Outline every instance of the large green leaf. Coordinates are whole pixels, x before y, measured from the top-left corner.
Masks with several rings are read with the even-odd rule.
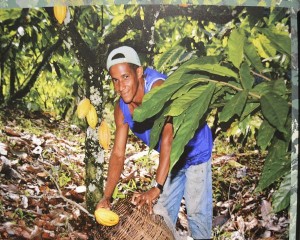
[[[246,43],[244,46],[244,50],[246,58],[250,61],[251,65],[259,72],[262,72],[264,69],[264,67],[261,61],[260,57],[257,52],[255,46],[251,43]]]
[[[287,148],[288,148],[288,143],[282,140],[276,138],[272,143],[267,156],[265,162],[262,174],[259,183],[257,187],[257,190],[262,190],[269,186],[270,185],[290,171],[290,166],[291,162],[290,155]]]
[[[236,79],[238,79],[238,75],[232,70],[226,67],[220,65],[221,56],[206,56],[200,58],[189,61],[189,62],[186,66],[187,69],[191,71],[204,71],[213,74],[228,77],[232,77]]]
[[[236,68],[239,68],[241,63],[242,63],[244,55],[244,44],[246,39],[244,35],[239,30],[235,29],[231,32],[228,42],[228,53],[229,61],[231,61]]]
[[[177,133],[177,132],[181,126],[181,125],[185,119],[187,113],[189,109],[188,108],[185,112],[180,115],[173,118],[173,135],[174,137]]]
[[[145,96],[142,103],[139,107],[135,109],[133,116],[134,121],[141,122],[157,114],[163,108],[164,104],[165,103],[169,100],[173,93],[181,86],[182,86],[182,83],[175,82],[174,84],[168,85],[168,87],[166,87],[162,85],[153,89],[148,93]]]
[[[166,112],[165,116],[177,116],[179,115],[192,105],[196,98],[197,100],[201,94],[206,95],[210,94],[208,93],[210,92],[205,92],[209,85],[201,85],[195,87],[179,98],[175,99],[171,105],[170,110],[167,112]],[[209,98],[211,98],[211,96],[206,96]]]
[[[285,95],[287,92],[286,84],[285,83],[284,79],[276,79],[278,80],[274,80],[267,82],[263,82],[256,85],[256,86],[250,91],[259,95],[263,95],[269,92],[273,92],[276,93],[281,96]]]
[[[160,86],[153,89],[148,93],[144,96],[142,104],[137,108],[135,110],[133,115],[133,119],[138,122],[141,122],[159,113],[164,106],[164,103],[166,103],[176,91],[188,82],[194,79],[195,76],[192,74],[185,74],[187,70],[186,66],[188,66],[196,60],[190,60],[177,69],[174,73],[170,75],[164,83]]]
[[[180,46],[175,46],[170,49],[162,54],[157,64],[156,63],[158,71],[164,71],[165,67],[169,66],[170,65],[174,66],[175,65],[180,61],[181,56],[185,53],[186,49]]]
[[[261,125],[258,131],[257,141],[257,145],[263,150],[265,150],[270,143],[273,137],[275,132],[275,128],[270,125],[268,121],[265,120]]]
[[[209,83],[206,90],[207,94],[201,94],[184,113],[183,112],[184,116],[180,124],[178,120],[176,123],[181,125],[179,127],[175,125],[175,120],[173,123],[175,129],[178,129],[174,137],[172,144],[172,149],[170,159],[171,163],[170,165],[170,169],[174,168],[173,167],[179,159],[183,152],[185,147],[188,142],[193,136],[195,132],[198,127],[200,121],[203,117],[207,111],[209,105],[215,88],[215,83]],[[181,115],[177,117],[181,117]]]
[[[248,90],[252,88],[254,82],[254,78],[251,74],[249,65],[245,62],[243,62],[240,69],[240,73],[241,83],[244,89]]]
[[[275,92],[281,96],[283,96],[287,94],[286,80],[281,78],[270,82],[270,86],[271,86],[273,92]]]
[[[153,149],[157,144],[159,140],[162,130],[162,129],[167,118],[166,116],[165,118],[165,113],[169,111],[171,102],[167,102],[164,106],[164,107],[160,112],[160,113],[155,116],[155,120],[152,127],[150,135],[150,149]]]
[[[192,80],[187,83],[183,86],[176,92],[172,95],[171,100],[173,100],[185,94],[192,88],[197,84],[199,84],[201,82],[206,82],[210,79],[206,76],[202,75],[197,74],[199,75],[194,75],[195,77],[196,78]]]
[[[0,16],[1,22],[5,22],[6,20],[10,20],[12,23],[15,19],[19,18],[21,13],[22,9],[14,8],[15,9],[11,9],[1,10],[0,8]]]
[[[268,24],[270,25],[276,23],[276,21],[279,21],[285,17],[286,17],[286,9],[284,8],[272,8],[270,9],[271,11],[269,15]]]
[[[286,121],[289,108],[287,101],[284,99],[279,95],[273,92],[269,92],[263,95],[262,95],[261,99],[260,99],[262,112],[264,117],[268,120],[271,125],[275,127],[280,131],[286,134],[286,130],[284,126]]]
[[[188,65],[194,64],[195,63],[201,65],[205,64],[209,64],[214,65],[220,62],[222,58],[223,57],[219,55],[217,56],[205,56],[199,57],[196,59],[190,60]],[[198,69],[193,69],[196,70]]]
[[[235,115],[240,116],[245,106],[247,100],[248,92],[249,91],[243,91],[239,92],[228,101],[221,112],[220,111],[219,118],[220,122],[226,122]]]
[[[246,103],[245,107],[240,117],[240,121],[241,121],[252,113],[254,112],[252,111],[254,111],[261,105],[258,103]]]
[[[282,181],[277,191],[276,190],[272,196],[272,205],[275,213],[285,209],[289,206],[290,202],[291,188],[291,175],[290,173],[286,175]]]
[[[263,33],[270,41],[271,43],[277,50],[290,56],[291,52],[291,39],[289,35],[288,34],[276,33],[270,29],[260,28],[259,27],[259,31]]]
[[[198,62],[200,63],[194,63],[189,65],[188,68],[188,69],[193,70],[204,71],[217,75],[228,77],[232,77],[236,79],[238,79],[238,75],[232,70],[226,67],[218,65],[220,64],[218,63],[214,64],[202,63]]]

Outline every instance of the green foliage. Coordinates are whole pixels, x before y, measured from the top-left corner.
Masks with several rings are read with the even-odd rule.
[[[151,147],[156,146],[164,122],[169,117],[173,117],[174,129],[174,138],[171,156],[171,166],[175,164],[195,130],[209,117],[218,120],[216,128],[220,127],[229,137],[241,139],[246,144],[248,139],[255,137],[258,149],[269,152],[261,179],[260,189],[264,189],[267,184],[282,178],[287,172],[289,155],[290,133],[289,120],[291,116],[290,92],[291,88],[290,77],[291,45],[288,13],[286,9],[270,8],[270,13],[263,16],[249,15],[248,8],[244,8],[237,17],[231,19],[224,25],[197,15],[199,8],[189,5],[187,16],[178,10],[177,16],[166,14],[164,5],[146,12],[148,6],[128,5],[114,5],[109,6],[86,6],[69,8],[74,29],[88,49],[97,52],[101,49],[97,57],[100,65],[105,65],[103,60],[108,49],[106,45],[128,44],[142,47],[140,56],[143,63],[150,63],[157,69],[166,73],[169,77],[163,86],[156,88],[144,98],[142,106],[134,111],[134,119],[139,122],[152,117],[155,122],[151,134]],[[89,79],[84,73],[88,72],[80,66],[77,51],[71,41],[65,41],[52,53],[50,58],[43,64],[46,50],[51,48],[63,34],[68,34],[67,27],[55,25],[46,9],[40,8],[18,9],[0,10],[1,72],[1,100],[8,101],[25,86],[29,85],[30,91],[24,99],[29,110],[41,110],[49,112],[53,115],[62,115],[74,107],[78,99],[85,95],[85,91],[75,86],[84,86]],[[104,91],[104,101],[114,101],[111,84],[101,74],[106,73],[105,69],[99,74]],[[116,31],[121,37],[107,44],[105,38]],[[281,143],[286,146],[276,150],[275,145]],[[126,27],[125,34],[120,32],[120,26]],[[37,75],[32,74],[38,70],[37,66],[42,66]],[[280,167],[278,173],[271,165]],[[229,12],[239,11],[228,7]],[[280,196],[289,196],[280,191]],[[134,22],[140,22],[139,26],[134,26]],[[277,196],[276,199],[286,199]],[[207,13],[211,14],[208,6]],[[33,79],[35,84],[30,85]],[[280,209],[287,205],[282,204]],[[283,165],[279,161],[285,161]]]
[[[233,116],[235,116],[239,117],[241,114],[244,108],[246,101],[247,101],[248,93],[247,91],[242,91],[240,92],[239,92],[230,99],[225,105],[222,111],[220,112],[219,117],[220,122],[226,122],[230,120]]]
[[[287,101],[278,95],[278,94],[270,92],[271,93],[267,93],[261,97],[261,107],[263,116],[267,119],[269,123],[281,132],[286,133],[287,129],[285,129],[285,124],[289,110],[289,106]],[[273,104],[276,103],[276,105]]]
[[[213,84],[209,84],[204,87],[202,91],[200,91],[198,95],[191,104],[190,106],[186,107],[184,112],[180,116],[175,116],[174,121],[174,129],[179,129],[175,133],[174,139],[172,143],[172,149],[170,158],[171,160],[171,168],[176,164],[183,152],[185,146],[188,142],[193,136],[199,124],[199,120],[202,120],[208,108],[213,91],[214,93],[215,85]]]
[[[161,54],[160,58],[157,64],[158,67],[157,70],[162,72],[167,68],[174,65],[182,63],[189,59],[192,55],[190,52],[190,54],[186,54],[186,51],[184,47],[180,46],[176,45],[178,46],[174,46],[170,51],[167,51]],[[178,56],[181,56],[181,58],[178,58]]]
[[[35,215],[30,212],[27,212],[23,210],[20,208],[16,208],[13,214],[13,218],[17,219],[15,220],[20,219],[24,220],[26,219],[28,221],[33,222],[35,218]]]
[[[72,179],[70,171],[72,167],[71,165],[71,167],[61,164],[61,166],[59,167],[52,167],[53,176],[55,177],[57,182],[59,186],[60,187],[64,187],[69,183],[73,180]]]
[[[290,195],[291,189],[290,191],[291,183],[291,174],[287,174],[283,179],[278,189],[278,190],[272,197],[273,202],[272,202],[274,209],[275,212],[278,212],[285,209],[289,204],[290,202]]]
[[[22,99],[28,109],[32,111],[40,111],[49,112],[54,116],[60,116],[71,107],[76,103],[73,101],[75,95],[80,93],[73,91],[74,84],[83,85],[81,74],[78,63],[72,54],[68,50],[68,45],[63,45],[55,52],[51,54],[51,59],[44,62],[45,52],[53,46],[58,38],[58,32],[52,22],[48,17],[48,13],[42,8],[33,8],[31,9],[22,9],[0,10],[0,27],[1,59],[3,63],[1,72],[2,76],[1,86],[0,90],[5,102],[14,101],[15,94],[17,94],[28,86],[29,87],[28,94]]]
[[[230,35],[228,42],[228,60],[232,62],[233,65],[237,68],[239,68],[243,60],[243,51],[245,40],[246,40],[244,34],[240,32],[240,29],[233,29]]]
[[[184,147],[191,138],[198,127],[212,112],[215,117],[219,117],[218,127],[222,128],[222,122],[233,126],[246,136],[252,131],[251,136],[256,138],[257,145],[262,151],[267,150],[267,155],[264,168],[257,190],[262,190],[290,172],[290,131],[291,105],[289,101],[290,83],[290,39],[288,31],[280,31],[286,23],[286,16],[281,13],[281,18],[275,16],[271,13],[269,17],[259,21],[255,27],[251,26],[248,18],[241,15],[239,20],[241,24],[232,25],[229,36],[228,41],[218,41],[218,35],[204,45],[207,50],[206,56],[198,57],[194,54],[187,62],[180,64],[182,58],[192,52],[183,52],[181,46],[173,46],[166,50],[158,61],[158,65],[166,67],[171,61],[175,64],[169,68],[170,75],[164,84],[150,92],[144,99],[142,104],[134,113],[134,120],[141,121],[150,118],[154,118],[156,122],[151,134],[151,147],[156,145],[165,118],[173,116],[174,134],[171,156],[171,168],[176,164],[183,151]],[[282,210],[288,206],[289,189],[285,179],[282,188],[275,195],[276,211]],[[220,51],[214,53],[209,50],[211,45],[216,45],[218,42]],[[231,128],[231,134],[237,133]],[[219,27],[215,25],[211,29]],[[250,127],[252,123],[254,127]]]
[[[259,131],[258,129],[257,143],[259,147],[263,150],[265,150],[271,141],[273,137],[275,132],[275,128],[271,126],[267,120],[265,120],[260,126]]]
[[[0,203],[0,214],[3,215],[5,210],[4,206],[3,205],[1,200]]]

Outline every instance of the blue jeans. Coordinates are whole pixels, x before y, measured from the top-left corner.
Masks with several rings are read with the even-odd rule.
[[[182,198],[184,197],[186,206],[188,223],[192,238],[197,239],[211,239],[212,223],[212,183],[211,160],[207,161],[207,162],[191,166],[186,169],[172,170],[165,183],[163,193],[161,194],[157,204],[164,207],[168,214],[168,216],[175,228],[178,215]]]

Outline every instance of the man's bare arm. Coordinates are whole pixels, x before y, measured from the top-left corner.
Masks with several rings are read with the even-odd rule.
[[[110,203],[112,195],[117,184],[119,180],[124,167],[125,153],[129,127],[124,122],[124,117],[118,103],[115,108],[114,114],[116,126],[114,145],[111,154],[109,162],[107,180],[104,192],[104,196],[97,205],[97,208],[103,207],[108,208],[110,207]]]

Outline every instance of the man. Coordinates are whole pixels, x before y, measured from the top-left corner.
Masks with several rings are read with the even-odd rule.
[[[186,150],[169,174],[171,148],[173,137],[173,130],[172,121],[169,119],[164,125],[159,144],[156,149],[160,152],[159,158],[159,162],[152,188],[144,193],[133,195],[133,201],[139,208],[146,203],[151,213],[152,211],[152,204],[157,200],[156,206],[160,206],[166,209],[167,214],[166,218],[170,219],[173,229],[175,227],[182,198],[184,197],[186,206],[189,225],[191,236],[195,239],[210,239],[211,235],[212,219],[212,188],[211,165],[212,139],[211,131],[207,125],[201,126],[196,132],[194,138],[186,145]],[[107,61],[107,68],[112,79],[115,91],[120,95],[119,102],[115,105],[114,115],[116,127],[115,139],[109,162],[107,183],[104,192],[104,196],[97,205],[97,208],[103,207],[110,208],[111,197],[119,179],[124,166],[126,143],[129,129],[149,146],[150,140],[151,123],[139,123],[133,121],[132,116],[135,108],[141,104],[144,96],[153,88],[162,85],[167,76],[147,67],[144,71],[139,58],[135,50],[130,47],[124,46],[114,49],[109,55]]]

